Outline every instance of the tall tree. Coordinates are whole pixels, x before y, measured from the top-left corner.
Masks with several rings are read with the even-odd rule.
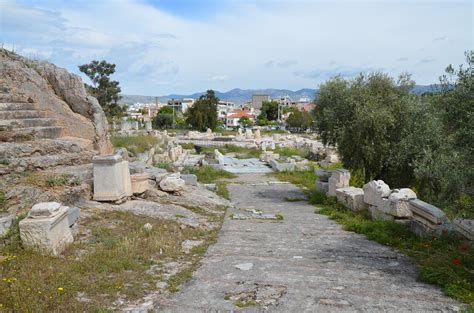
[[[100,61],[94,60],[91,63],[80,65],[79,70],[89,77],[92,83],[92,86],[86,85],[89,91],[98,101],[106,113],[107,117],[112,118],[115,116],[120,116],[124,113],[124,108],[118,105],[117,102],[122,97],[118,95],[121,91],[118,81],[111,80],[109,76],[115,73],[115,64],[108,63],[104,60]]]
[[[278,103],[275,101],[264,101],[262,104],[260,116],[259,114],[258,119],[271,121],[279,119],[278,118]]]
[[[217,125],[217,107],[219,100],[215,95],[214,90],[208,90],[206,94],[201,96],[194,104],[192,107],[187,110],[186,115],[186,122],[194,128],[204,132],[207,128],[214,129]]]
[[[324,142],[337,145],[339,153],[345,166],[352,169],[364,171],[366,182],[377,177],[398,184],[397,178],[403,178],[402,174],[398,177],[389,175],[395,167],[392,156],[400,139],[400,132],[406,124],[417,100],[409,92],[415,84],[408,75],[402,75],[396,83],[389,75],[378,73],[373,73],[366,76],[361,74],[353,80],[347,81],[339,77],[334,78],[321,86],[318,103],[314,111],[317,129]]]

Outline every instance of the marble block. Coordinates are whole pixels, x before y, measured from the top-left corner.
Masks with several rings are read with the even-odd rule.
[[[92,160],[93,164],[94,184],[94,200],[101,201],[115,201],[120,200],[126,197],[127,193],[124,173],[125,173],[123,161],[121,155],[106,155],[104,156],[94,156]]]
[[[349,187],[350,177],[350,172],[347,170],[343,169],[333,170],[331,176],[328,180],[329,184],[328,193],[329,196],[336,196],[336,190],[340,188],[344,188]]]
[[[69,208],[61,205],[57,208],[58,203],[52,202],[47,203],[38,203],[31,209],[27,217],[19,222],[20,237],[25,247],[31,248],[37,250],[42,253],[55,255],[59,255],[64,249],[66,245],[74,241],[72,232],[70,228],[68,216]]]
[[[127,161],[122,161],[123,181],[125,193],[127,197],[133,196],[132,195],[132,191],[131,178],[129,166],[129,162]]]
[[[149,189],[149,175],[145,173],[141,173],[139,174],[135,174],[131,175],[131,183],[132,193],[135,194],[139,194],[143,193]]]

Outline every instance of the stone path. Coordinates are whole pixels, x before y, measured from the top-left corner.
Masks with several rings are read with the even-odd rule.
[[[416,269],[411,260],[387,247],[368,240],[364,236],[342,230],[340,226],[323,215],[314,214],[314,207],[303,201],[288,203],[287,198],[300,198],[304,196],[295,185],[287,184],[277,184],[267,183],[272,179],[260,174],[245,174],[238,177],[229,187],[232,201],[235,207],[229,210],[216,244],[210,247],[201,267],[194,273],[193,277],[171,300],[169,304],[157,309],[167,312],[385,312],[455,312],[459,306],[457,302],[447,297],[436,287],[416,281]],[[267,213],[282,213],[283,221],[257,220],[232,220],[232,214],[243,213],[246,209],[257,209]],[[249,305],[241,308],[234,304]]]

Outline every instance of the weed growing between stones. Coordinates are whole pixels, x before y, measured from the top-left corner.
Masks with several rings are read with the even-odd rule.
[[[279,220],[284,220],[284,216],[280,213],[276,213],[275,216],[276,219]]]
[[[227,187],[227,183],[225,182],[219,181],[215,184],[217,185],[217,189],[216,194],[226,199],[230,200],[230,195]]]
[[[447,233],[440,235],[433,235],[423,238],[417,237],[409,230],[409,226],[391,221],[374,221],[367,212],[354,212],[344,207],[336,201],[335,197],[328,197],[324,194],[317,193],[310,195],[310,203],[318,205],[315,214],[323,214],[343,225],[345,230],[363,234],[369,239],[397,249],[413,258],[419,266],[420,271],[418,277],[421,281],[438,285],[442,288],[447,295],[468,304],[466,311],[474,310],[474,244]]]

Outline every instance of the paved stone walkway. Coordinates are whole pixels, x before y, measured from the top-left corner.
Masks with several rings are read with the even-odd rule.
[[[387,247],[368,240],[364,236],[342,230],[340,226],[323,215],[314,214],[314,207],[304,201],[288,202],[287,198],[300,198],[304,196],[295,185],[287,184],[277,184],[267,183],[272,179],[260,174],[248,174],[237,177],[235,184],[229,186],[232,201],[235,207],[229,210],[216,244],[210,247],[201,267],[195,272],[192,279],[174,297],[168,307],[159,309],[168,312],[371,312],[449,312],[457,310],[459,303],[445,296],[436,287],[416,281],[416,269],[411,260]],[[257,209],[267,213],[281,213],[285,218],[281,221],[255,220],[232,220],[232,214],[245,212],[245,209]],[[252,304],[252,300],[260,304],[240,308],[234,304]]]

